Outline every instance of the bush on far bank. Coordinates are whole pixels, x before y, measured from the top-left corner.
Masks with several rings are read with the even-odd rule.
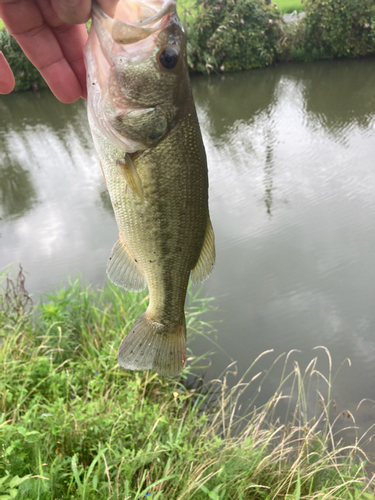
[[[318,49],[323,56],[328,57],[364,56],[375,53],[375,7],[374,0],[307,0],[305,9],[307,19],[303,20],[308,32],[307,34],[309,42]]]
[[[187,24],[188,54],[188,63],[191,70],[206,73],[213,71],[237,71],[268,66],[274,63],[276,54],[276,45],[282,34],[282,27],[280,21],[280,14],[275,4],[268,5],[262,0],[203,0],[197,13]]]
[[[279,60],[284,61],[307,61],[315,59],[321,59],[343,57],[361,57],[375,54],[375,6],[373,0],[305,0],[305,16],[298,24],[294,23],[284,27],[284,37],[279,40],[277,51]]]
[[[299,21],[288,24],[284,22],[276,4],[263,0],[187,0],[180,6],[179,11],[186,27],[189,71],[201,73],[238,71],[264,67],[283,61],[308,61],[316,59],[343,57],[358,57],[375,55],[375,9],[374,0],[304,0],[305,17]],[[0,30],[0,49],[8,60],[16,78],[16,91],[47,87],[40,74],[26,58],[15,40],[4,30]]]
[[[375,8],[373,0],[304,0],[305,18],[289,24],[283,22],[276,4],[266,5],[265,0],[203,0],[198,14],[190,17],[187,23],[188,47],[188,61],[191,69],[198,72],[223,71],[234,71],[268,66],[280,61],[309,61],[315,59],[342,57],[361,57],[375,54]]]

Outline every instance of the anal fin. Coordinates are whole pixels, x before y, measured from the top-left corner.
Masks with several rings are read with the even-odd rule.
[[[111,255],[108,261],[106,270],[108,278],[116,285],[121,287],[129,291],[134,291],[138,292],[144,289],[147,283],[145,278],[127,247],[120,234],[112,250]]]
[[[215,240],[214,233],[211,222],[208,216],[206,232],[204,241],[198,261],[191,273],[191,277],[194,284],[198,284],[207,278],[211,272],[213,268],[215,261],[216,256],[215,247]]]

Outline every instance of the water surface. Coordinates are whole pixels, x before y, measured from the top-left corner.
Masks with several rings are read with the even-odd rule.
[[[375,422],[373,403],[363,404],[356,413],[357,404],[364,398],[375,400],[375,168],[375,59],[356,61],[326,61],[302,65],[289,65],[219,77],[197,77],[192,83],[209,162],[211,216],[216,235],[217,261],[213,274],[205,283],[203,293],[215,297],[218,310],[210,317],[218,320],[217,348],[204,339],[197,339],[192,346],[195,353],[217,350],[207,371],[207,378],[217,377],[233,359],[237,361],[238,377],[262,351],[275,349],[260,362],[260,369],[266,370],[278,354],[294,349],[302,350],[293,356],[304,368],[317,353],[313,348],[318,345],[325,345],[331,352],[335,372],[345,358],[351,358],[351,366],[345,362],[334,383],[332,395],[336,400],[339,411],[350,409],[363,429]],[[48,92],[0,96],[0,268],[20,261],[28,272],[27,287],[34,296],[54,289],[79,272],[85,281],[100,285],[104,284],[106,260],[117,237],[117,229],[87,123],[85,104],[62,105]],[[263,385],[264,398],[271,396],[278,386],[279,374],[276,369]],[[328,364],[322,354],[319,367],[326,373]]]

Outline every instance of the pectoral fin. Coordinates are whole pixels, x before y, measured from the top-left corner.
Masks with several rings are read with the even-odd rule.
[[[123,288],[129,291],[135,291],[139,292],[145,288],[147,283],[145,278],[127,247],[120,234],[115,245],[114,246],[107,264],[107,276],[114,284]]]
[[[142,181],[130,156],[127,152],[124,159],[125,160],[117,160],[117,165],[120,171],[124,176],[128,184],[131,189],[140,199],[143,204],[144,200],[144,193],[143,188]]]
[[[204,280],[208,277],[211,272],[215,262],[216,253],[215,250],[215,242],[214,233],[210,219],[208,217],[207,227],[204,241],[198,261],[191,273],[191,277],[194,284],[197,284]]]

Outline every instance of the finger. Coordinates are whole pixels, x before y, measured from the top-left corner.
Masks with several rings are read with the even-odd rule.
[[[88,36],[85,25],[73,25],[66,31],[58,30],[54,32],[57,40],[59,43],[65,57],[67,61],[70,65],[82,89],[81,96],[86,99],[87,95],[86,86],[86,71],[84,61],[84,55],[83,50]]]
[[[97,0],[100,6],[104,12],[108,15],[112,17],[114,16],[117,4],[119,0]]]
[[[90,16],[91,8],[91,0],[51,0],[52,7],[58,16],[60,20],[66,23],[71,24],[79,24],[87,22]]]
[[[70,64],[65,57],[64,53],[54,33],[46,23],[39,8],[35,3],[28,0],[19,0],[13,3],[2,4],[1,13],[4,21],[8,29],[18,42],[29,59],[38,69],[57,98],[63,102],[75,102],[85,91]],[[56,26],[52,29],[61,35],[65,33],[68,41],[71,34],[74,40],[74,30],[80,27],[63,25],[54,13],[55,19],[48,19],[49,23]],[[79,53],[77,60],[83,55]]]
[[[40,72],[52,91],[59,100],[66,103],[74,102],[82,95],[84,95],[86,86],[85,81],[82,50],[79,54],[77,59],[74,59],[69,62],[65,56],[56,37],[48,27],[44,25],[35,35],[28,34],[14,35],[20,45],[29,59]],[[73,29],[79,27],[71,25],[67,31],[73,31]],[[69,37],[69,33],[65,32],[65,36]],[[74,70],[77,70],[78,76]],[[63,36],[61,32],[59,36]]]
[[[7,94],[11,92],[15,86],[15,82],[13,74],[11,69],[6,59],[2,52],[0,52],[0,94]]]
[[[66,23],[71,24],[77,24],[86,23],[90,17],[92,0],[51,0],[52,7],[60,19]],[[114,15],[118,0],[98,0],[98,2],[105,13],[111,16]]]
[[[54,10],[51,4],[51,0],[35,0],[43,17],[47,24],[51,29],[59,44],[63,54],[75,75],[81,87],[81,97],[86,98],[86,72],[84,64],[83,49],[87,39],[87,31],[84,24],[78,25],[63,23]],[[88,0],[90,10],[91,0]],[[57,0],[60,2],[63,0]]]

